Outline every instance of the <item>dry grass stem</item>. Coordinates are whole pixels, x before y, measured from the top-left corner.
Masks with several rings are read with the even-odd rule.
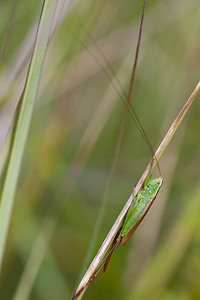
[[[101,246],[97,254],[90,265],[79,285],[72,299],[75,300],[79,299],[82,293],[85,289],[93,280],[95,276],[95,273],[101,263],[107,252],[109,247],[119,228],[121,223],[127,212],[134,198],[134,193],[136,196],[138,192],[142,186],[148,174],[153,171],[165,150],[172,138],[179,126],[185,115],[192,103],[200,88],[200,80],[184,106],[172,124],[168,131],[157,150],[154,156],[148,165],[140,179],[135,187],[134,192],[130,196],[128,200],[119,215],[108,234]],[[145,210],[146,214],[152,204],[151,202]]]

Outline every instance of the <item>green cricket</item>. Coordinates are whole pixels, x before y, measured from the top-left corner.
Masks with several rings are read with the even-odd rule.
[[[137,226],[139,221],[141,221],[141,216],[142,218],[144,213],[147,205],[149,203],[155,199],[161,187],[163,180],[161,177],[155,179],[147,181],[144,186],[139,192],[135,198],[130,208],[127,213],[126,217],[124,221],[123,226],[120,232],[120,239],[123,246],[124,246],[131,236],[134,231],[135,227],[136,226]]]
[[[106,269],[109,261],[114,250],[116,246],[120,243],[124,246],[130,238],[134,232],[145,216],[149,209],[153,203],[162,185],[163,181],[162,177],[154,178],[156,179],[151,179],[151,175],[149,175],[146,180],[143,186],[134,199],[126,215],[123,223],[115,237],[111,246],[109,253],[105,259],[104,266],[104,273]]]

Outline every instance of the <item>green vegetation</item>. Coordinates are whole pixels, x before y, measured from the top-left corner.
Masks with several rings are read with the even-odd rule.
[[[11,218],[7,220],[10,224],[0,280],[0,295],[2,299],[31,299],[38,300],[69,299],[75,288],[87,251],[106,189],[124,108],[119,97],[104,73],[83,44],[92,49],[93,53],[99,57],[99,53],[86,31],[91,34],[113,67],[123,87],[127,89],[134,57],[142,6],[142,1],[113,1],[99,0],[95,1],[77,1],[67,8],[61,7],[55,31],[48,48],[41,77],[37,74],[39,85],[30,128],[24,153],[16,190]],[[200,106],[198,95],[186,118],[160,161],[164,184],[150,212],[127,245],[116,250],[105,274],[100,273],[86,292],[84,299],[200,299],[200,255],[199,220],[200,209],[199,190],[200,178],[199,165],[200,155],[199,124]],[[132,102],[154,150],[162,139],[166,131],[200,79],[199,40],[200,33],[199,24],[200,10],[198,0],[147,1],[143,28],[143,32]],[[34,43],[36,34],[31,31],[38,26],[42,5],[41,1],[2,1],[0,13],[1,20],[0,33],[1,47],[0,60],[1,114],[0,118],[1,174],[1,194],[3,193],[6,159],[9,149],[9,139],[13,138],[11,125],[6,144],[2,136],[7,133],[14,110],[24,85],[31,56],[30,48]],[[99,234],[91,260],[101,244],[151,157],[150,151],[134,125],[132,119],[128,116],[117,166]],[[107,68],[107,64],[100,55],[101,64]],[[19,129],[25,132],[28,127]]]

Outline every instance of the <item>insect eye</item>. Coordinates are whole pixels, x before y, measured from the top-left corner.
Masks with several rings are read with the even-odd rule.
[[[160,181],[157,181],[158,186],[160,183]]]

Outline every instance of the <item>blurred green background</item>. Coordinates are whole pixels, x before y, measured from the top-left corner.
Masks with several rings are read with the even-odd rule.
[[[119,97],[110,80],[106,77],[102,67],[109,71],[108,60],[122,85],[127,91],[136,46],[143,1],[98,0],[72,1],[68,6],[62,6],[56,20],[56,28],[49,47],[45,63],[20,175],[0,283],[0,299],[31,299],[38,300],[69,299],[76,287],[106,189],[118,138],[124,108]],[[196,100],[160,162],[164,185],[148,215],[126,247],[119,247],[113,257],[106,273],[100,272],[85,294],[85,299],[200,299],[200,163],[200,102],[200,94]],[[200,9],[198,0],[177,0],[163,1],[153,0],[146,3],[142,40],[132,100],[134,107],[150,141],[155,149],[200,79]],[[0,38],[1,42],[0,65],[0,78],[1,100],[0,106],[1,144],[7,131],[22,90],[35,36],[34,29],[37,25],[43,1],[7,0],[0,2]],[[93,256],[96,252],[132,191],[134,185],[140,177],[151,157],[150,151],[134,125],[133,120],[128,116],[117,166]],[[6,150],[6,143],[0,156],[2,161]],[[90,52],[101,62],[99,66]],[[106,60],[102,56],[99,49],[104,53]]]

